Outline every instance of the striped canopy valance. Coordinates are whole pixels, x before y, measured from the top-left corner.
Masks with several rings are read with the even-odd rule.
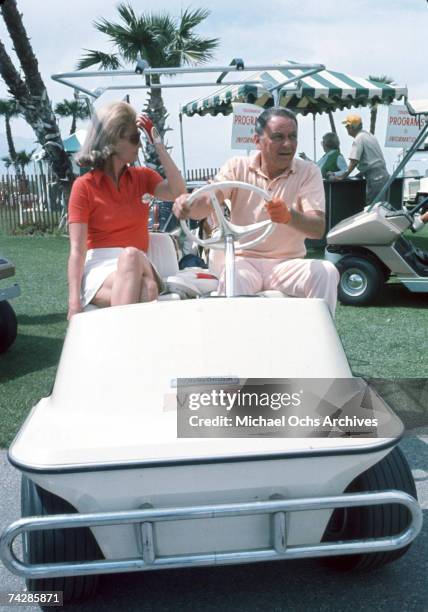
[[[303,114],[327,112],[362,106],[372,105],[379,102],[388,104],[407,95],[406,87],[385,84],[380,82],[329,70],[324,70],[316,74],[302,78],[296,82],[291,83],[280,88],[279,93],[279,105]],[[284,69],[279,65],[277,70],[262,71],[250,76],[237,85],[224,86],[212,95],[190,102],[182,106],[181,112],[189,116],[210,114],[215,115],[219,113],[228,114],[232,111],[232,102],[243,102],[255,104],[265,107],[272,106],[274,101],[273,94],[268,89],[300,74],[302,70]],[[245,80],[258,81],[258,84],[247,84]]]

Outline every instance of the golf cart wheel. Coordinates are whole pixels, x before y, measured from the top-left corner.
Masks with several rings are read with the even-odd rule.
[[[23,536],[23,554],[24,562],[34,564],[54,562],[89,561],[104,558],[89,528],[63,529],[28,532]],[[67,513],[76,513],[76,509],[63,499],[41,488],[25,476],[22,476],[21,487],[21,508],[22,516],[41,516]],[[90,575],[53,578],[26,579],[28,591],[63,591],[63,603],[88,599],[95,593],[98,583],[98,575]]]
[[[399,534],[410,523],[410,513],[404,506],[397,504],[387,504],[381,505],[336,509],[333,513],[324,534],[323,541],[333,541],[385,537]],[[403,491],[417,499],[415,484],[410,469],[400,448],[396,447],[378,463],[356,478],[346,489],[346,493],[356,493],[388,490],[393,489]],[[409,549],[410,545],[393,551],[347,555],[336,557],[327,557],[322,560],[323,564],[342,571],[359,570],[370,570],[378,568],[399,558]]]
[[[17,332],[17,319],[14,311],[8,301],[0,301],[0,353],[5,352],[12,345],[16,338]]]
[[[341,303],[347,305],[366,305],[372,303],[379,293],[385,281],[385,276],[381,268],[373,261],[362,257],[348,256],[340,260],[337,265],[340,276],[338,291],[338,298]]]

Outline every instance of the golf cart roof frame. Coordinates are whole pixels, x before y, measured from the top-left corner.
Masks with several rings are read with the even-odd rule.
[[[151,68],[145,60],[138,58],[134,70],[111,70],[77,71],[52,74],[51,79],[72,88],[76,99],[84,97],[92,115],[93,111],[93,102],[107,91],[120,90],[145,89],[185,88],[194,87],[216,87],[220,85],[235,85],[243,83],[253,85],[261,85],[273,95],[274,106],[278,104],[280,89],[286,85],[296,82],[296,92],[300,86],[300,80],[326,69],[324,64],[304,64],[300,63],[280,64],[245,65],[244,61],[240,58],[234,58],[228,66],[182,67],[158,68]],[[287,79],[276,85],[259,79],[255,80],[234,80],[223,83],[223,79],[231,73],[251,71],[275,70],[280,68],[303,71],[298,75]],[[101,77],[131,77],[138,78],[138,82],[109,85],[90,90],[79,83],[75,79]],[[205,74],[208,73],[220,73],[218,77],[206,82],[191,82],[180,80],[175,83],[153,83],[153,77],[157,76],[160,82],[161,76],[181,76],[187,74]],[[182,118],[183,113],[179,112],[180,136],[183,172],[186,176],[186,170]]]
[[[106,91],[112,90],[135,89],[155,89],[216,86],[222,84],[224,79],[229,73],[238,72],[283,69],[302,70],[302,73],[273,86],[259,79],[252,81],[245,81],[246,84],[260,84],[265,86],[267,90],[273,93],[275,102],[280,88],[292,82],[297,82],[301,79],[324,70],[325,66],[321,64],[303,64],[299,63],[287,64],[281,64],[245,65],[243,60],[235,57],[228,66],[183,67],[151,68],[148,63],[140,58],[137,62],[134,70],[113,70],[77,71],[53,74],[51,78],[56,81],[96,99]],[[90,90],[69,79],[103,77],[127,77],[137,75],[142,79],[137,83],[128,83],[108,86]],[[217,79],[206,82],[190,82],[180,81],[176,83],[154,83],[151,77],[174,76],[188,74],[203,74],[221,72]],[[224,83],[226,85],[241,84],[243,79]]]

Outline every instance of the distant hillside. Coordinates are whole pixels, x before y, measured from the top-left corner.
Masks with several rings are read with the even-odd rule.
[[[28,152],[30,152],[34,149],[40,148],[38,144],[34,142],[34,139],[18,137],[14,137],[15,147],[17,151],[24,149]],[[1,159],[3,157],[9,155],[8,147],[7,145],[6,136],[4,132],[0,132],[0,174],[5,174],[5,167]]]

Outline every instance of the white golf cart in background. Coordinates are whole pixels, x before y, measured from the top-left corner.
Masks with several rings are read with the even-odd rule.
[[[384,200],[390,186],[416,152],[419,146],[425,142],[428,132],[428,121],[426,121],[417,138],[371,205],[366,207],[363,211],[344,220],[333,227],[327,234],[326,258],[336,264],[340,274],[338,293],[339,300],[344,304],[357,306],[370,304],[381,294],[385,283],[390,277],[396,278],[411,292],[428,293],[428,251],[418,248],[403,234],[407,231],[418,232],[425,227],[420,215],[428,209],[428,179],[422,179],[421,184],[426,181],[427,193],[419,192],[414,205],[410,208],[404,205],[398,210]],[[417,103],[406,101],[409,112],[413,115],[428,118],[428,100],[422,100]]]
[[[29,590],[63,591],[65,601],[84,599],[95,591],[98,574],[283,560],[309,557],[320,558],[340,569],[375,569],[401,556],[421,529],[422,517],[411,472],[397,444],[404,430],[400,421],[374,391],[353,377],[327,305],[323,300],[289,298],[275,291],[252,297],[234,295],[234,252],[262,241],[275,228],[270,220],[241,228],[226,220],[213,192],[223,184],[202,186],[191,198],[209,192],[218,221],[218,231],[208,240],[193,236],[183,222],[183,230],[203,247],[225,251],[226,296],[212,296],[209,290],[195,299],[183,299],[174,282],[167,282],[172,292],[162,301],[95,310],[74,316],[69,325],[52,394],[35,405],[10,448],[8,459],[22,474],[22,518],[5,529],[0,540],[0,556],[7,569],[26,578]],[[379,425],[352,433],[348,425],[319,430],[310,423],[286,434],[256,435],[243,427],[232,438],[215,428],[208,434],[178,435],[181,420],[190,414],[179,398],[183,386],[242,388],[251,380],[295,385],[301,395],[310,376],[315,389],[306,394],[315,400],[312,416],[346,414],[354,400]],[[228,182],[227,187],[252,190],[269,199],[269,194],[252,185]],[[18,558],[12,545],[19,535],[23,540],[23,559]],[[144,68],[143,82],[158,71]],[[338,384],[344,391],[333,399]],[[170,237],[163,235],[161,241],[171,245]],[[294,418],[305,415],[303,407]]]
[[[14,283],[11,285],[4,287],[1,283],[4,279],[13,277],[15,274],[15,266],[10,260],[5,257],[0,255],[0,354],[6,352],[16,339],[17,331],[17,320],[15,312],[8,301],[19,296],[21,292],[18,283]]]

